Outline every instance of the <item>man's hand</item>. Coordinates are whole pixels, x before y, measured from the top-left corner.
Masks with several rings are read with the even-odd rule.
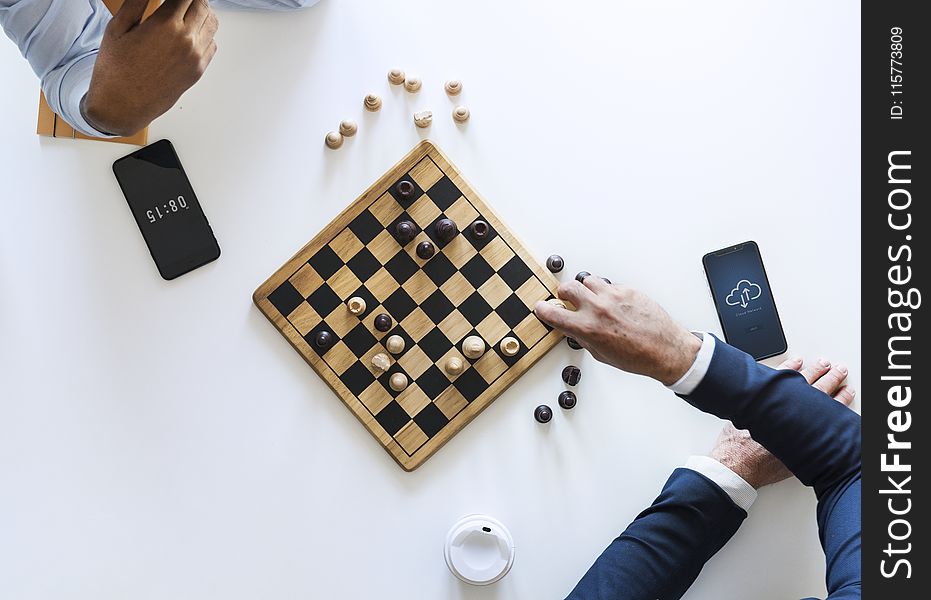
[[[587,276],[582,284],[575,280],[560,285],[556,295],[575,306],[576,310],[566,310],[541,301],[536,305],[535,312],[539,318],[575,339],[598,360],[629,372],[646,375],[668,385],[675,383],[690,368],[701,345],[701,341],[673,320],[656,302],[636,290],[609,284],[597,276]]]
[[[181,95],[199,80],[213,57],[217,48],[214,36],[218,28],[218,20],[206,0],[166,0],[149,18],[141,22],[149,0],[126,0],[108,25],[99,50],[89,90],[82,104],[83,114],[91,125],[104,132],[120,135],[132,135],[172,107]]]
[[[789,478],[792,474],[781,461],[752,439],[748,431],[736,429],[731,423],[727,423],[722,430],[712,451],[710,456],[734,472],[755,488],[779,482]],[[801,371],[808,383],[849,407],[855,396],[855,391],[845,384],[848,369],[841,365],[832,366],[828,361],[820,360]],[[799,357],[784,362],[777,368],[784,369],[798,370],[802,368],[802,361]]]

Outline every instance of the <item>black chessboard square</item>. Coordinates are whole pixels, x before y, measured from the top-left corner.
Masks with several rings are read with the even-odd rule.
[[[289,281],[285,281],[268,296],[269,301],[282,315],[286,317],[305,300],[303,297],[293,286]]]
[[[418,387],[433,401],[437,398],[450,386],[450,381],[437,365],[431,365],[416,381]]]
[[[389,435],[394,436],[405,425],[410,421],[410,417],[397,401],[392,400],[376,415],[376,419]]]
[[[444,176],[433,185],[427,193],[431,200],[443,211],[447,210],[457,200],[462,196],[462,192],[453,183],[448,176]]]
[[[439,328],[434,328],[418,342],[419,347],[431,360],[435,362],[439,360],[449,351],[453,344]]]
[[[441,249],[451,242],[444,242],[439,239],[436,232],[436,223],[443,219],[448,218],[443,212],[426,228],[425,232],[429,238],[433,241],[437,248]]]
[[[355,276],[361,281],[365,281],[372,277],[381,267],[381,265],[376,257],[366,248],[362,248],[346,263]]]
[[[390,234],[397,241],[400,246],[406,246],[402,244],[398,238],[397,233],[397,224],[403,221],[410,221],[414,226],[417,234],[421,232],[420,228],[410,215],[405,210],[393,221],[386,228]]]
[[[531,312],[520,298],[516,294],[512,294],[495,309],[499,317],[512,329],[522,322]]]
[[[510,367],[520,360],[523,356],[529,352],[529,350],[521,341],[520,345],[520,349],[516,355],[512,356],[507,356],[501,351],[500,344],[495,345],[494,350],[505,363]],[[512,331],[507,332],[509,333],[505,337],[509,336],[519,340],[521,339]]]
[[[432,402],[427,405],[414,417],[414,421],[429,438],[431,438],[441,431],[449,421],[439,408]]]
[[[488,233],[483,237],[479,238],[472,234],[471,227],[466,229],[466,237],[477,250],[481,250],[483,248],[492,240],[497,236],[497,234],[491,223],[487,221],[484,217],[480,216],[475,220],[485,220],[488,226]]]
[[[358,323],[342,340],[350,350],[354,353],[356,357],[360,358],[368,352],[372,347],[376,345],[377,341],[373,334],[369,331],[364,323]]]
[[[420,269],[412,257],[406,251],[401,250],[385,264],[385,268],[400,285],[405,282]]]
[[[459,270],[474,288],[478,288],[483,284],[494,274],[494,270],[480,254],[477,254],[472,258]]]
[[[471,402],[478,398],[489,386],[489,385],[479,373],[476,369],[467,369],[451,384],[457,389],[467,402]]]
[[[365,302],[366,308],[362,314],[358,315],[358,318],[362,319],[366,316],[379,305],[378,301],[365,285],[361,285],[349,298],[356,297],[362,298]]]
[[[306,299],[310,305],[321,317],[325,317],[331,313],[334,309],[340,305],[342,301],[328,284],[323,284]]]
[[[437,289],[421,304],[421,308],[434,324],[438,324],[456,309],[447,297],[441,290]]]
[[[383,306],[387,309],[388,313],[395,321],[399,322],[406,318],[418,305],[403,288],[397,288],[388,298],[383,301]]]
[[[305,335],[304,339],[311,348],[318,354],[322,356],[337,343],[340,339],[329,325],[328,326],[325,321],[320,323]],[[316,345],[315,338],[317,334],[322,331],[326,331],[330,333],[332,340],[330,345],[321,349]]]
[[[375,378],[366,366],[360,362],[356,362],[345,371],[339,378],[347,388],[356,396],[360,394],[374,382]]]
[[[477,290],[458,306],[459,311],[473,327],[482,322],[493,310]]]
[[[406,174],[389,187],[389,192],[402,207],[408,207],[415,201],[421,197],[424,193],[422,189],[411,176]],[[414,189],[412,194],[408,198],[404,198],[397,192],[397,185],[403,181],[407,181],[412,184]]]
[[[517,291],[533,274],[531,270],[519,256],[515,255],[504,265],[499,269],[498,274],[508,285],[512,290]]]
[[[325,246],[315,254],[308,262],[324,280],[328,279],[338,271],[343,266],[343,262],[335,252],[329,246]]]
[[[432,259],[423,266],[423,271],[431,280],[435,284],[439,287],[447,281],[457,270],[445,254],[440,253],[435,255]]]
[[[365,210],[349,224],[349,228],[363,244],[367,244],[374,240],[384,228],[375,216],[369,210]]]

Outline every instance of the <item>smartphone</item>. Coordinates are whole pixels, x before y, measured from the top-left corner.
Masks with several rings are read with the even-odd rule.
[[[160,140],[116,161],[113,165],[114,173],[161,276],[168,281],[217,259],[220,254],[219,246],[172,144],[167,140]]]
[[[757,361],[784,353],[787,349],[787,343],[758,246],[755,242],[749,241],[706,254],[702,260],[726,342],[752,355]]]

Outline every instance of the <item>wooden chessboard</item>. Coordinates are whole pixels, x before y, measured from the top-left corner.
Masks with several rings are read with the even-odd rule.
[[[414,470],[474,418],[561,339],[561,335],[538,320],[531,310],[537,301],[552,298],[558,282],[529,252],[431,141],[424,140],[256,290],[253,301],[405,470]],[[443,217],[452,219],[462,232],[445,245],[435,235],[434,224]],[[462,354],[462,341],[473,334],[486,341],[486,352],[475,361]],[[395,237],[395,225],[402,220],[412,221],[420,229],[416,238],[402,247]],[[405,350],[396,357],[387,352],[382,342],[394,333],[405,339]],[[520,340],[521,350],[513,357],[502,354],[498,342],[509,335]],[[392,367],[382,375],[372,369],[371,358],[379,352],[391,356]],[[448,375],[442,367],[450,356],[460,357],[466,368],[459,376]],[[424,239],[435,243],[437,253],[426,261],[418,257],[414,248]],[[404,372],[411,383],[399,394],[388,385],[391,374]],[[393,317],[394,329],[383,333],[375,329],[373,322],[379,312]],[[355,295],[366,300],[366,312],[357,316],[350,313],[345,303]],[[490,233],[482,239],[472,235],[468,225],[479,219],[490,224]],[[330,332],[334,343],[322,350],[313,343],[317,333],[324,330]],[[405,200],[395,188],[402,179],[414,183],[415,193]]]

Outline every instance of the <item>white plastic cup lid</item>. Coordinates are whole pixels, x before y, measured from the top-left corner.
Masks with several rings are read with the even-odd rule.
[[[513,566],[515,547],[511,534],[503,524],[494,518],[485,515],[473,514],[464,517],[452,526],[447,535],[444,554],[448,568],[459,579],[472,585],[489,585],[503,578]]]

